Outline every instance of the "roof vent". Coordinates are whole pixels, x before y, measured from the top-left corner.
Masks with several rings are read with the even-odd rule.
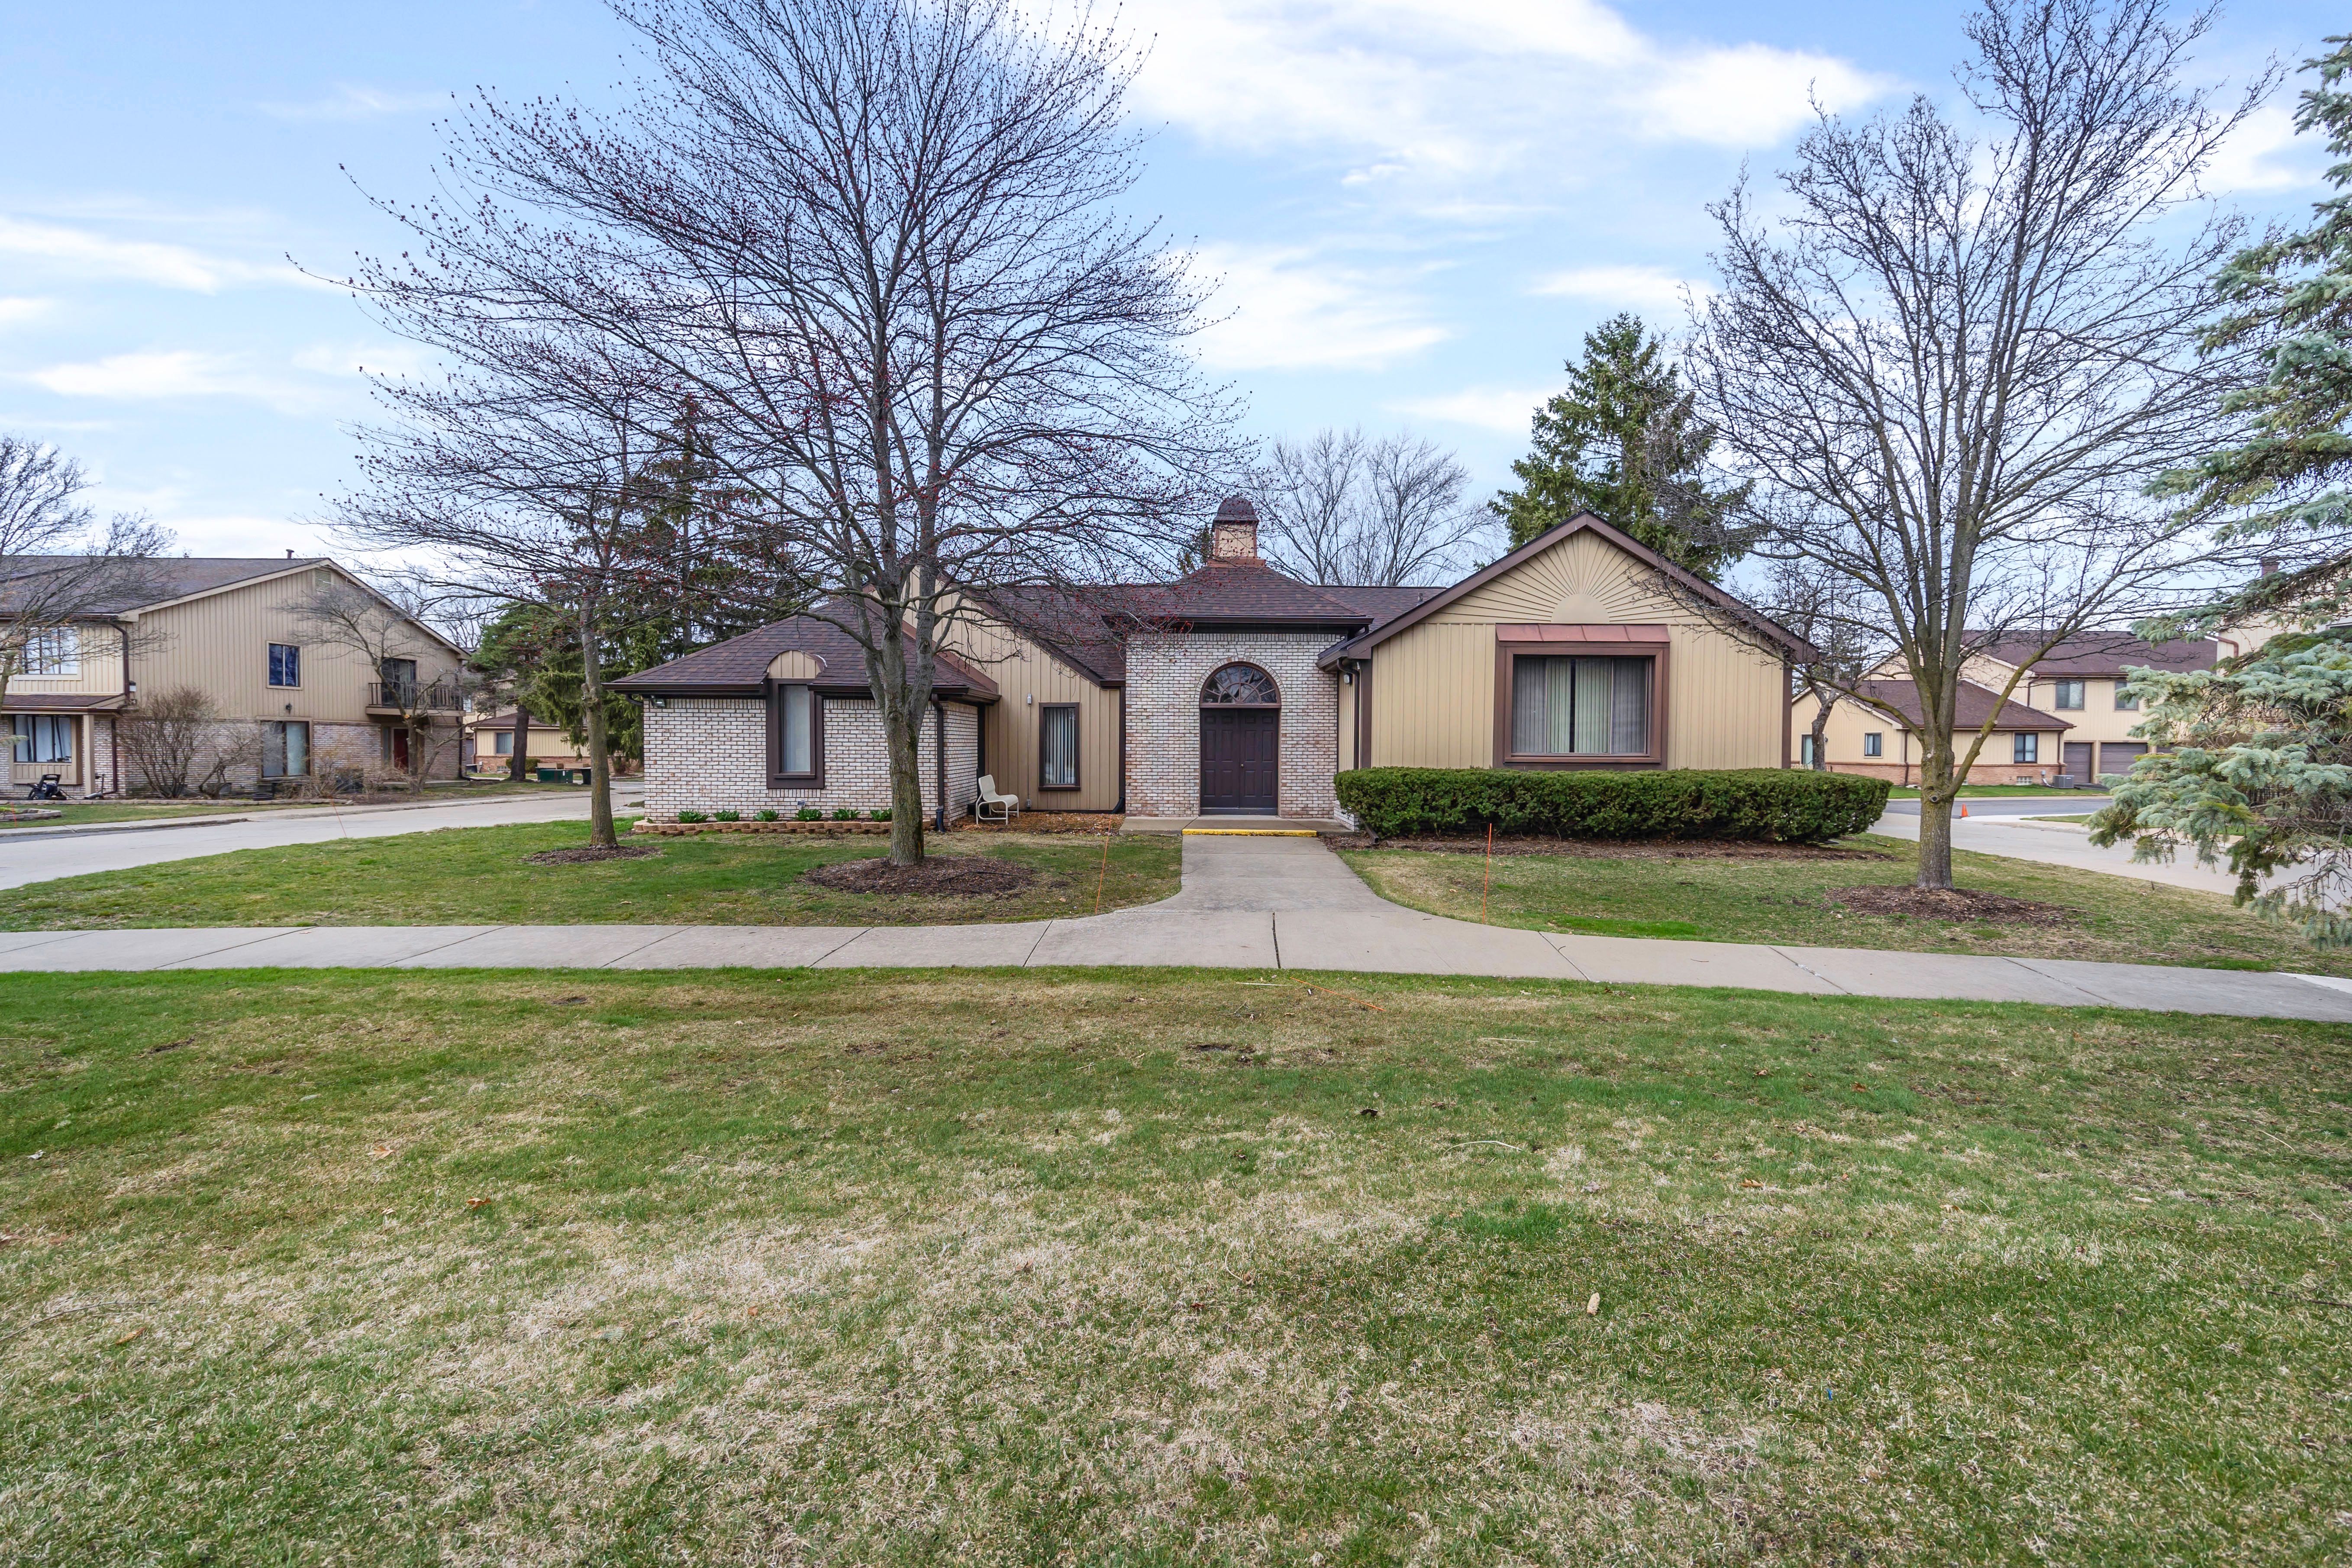
[[[1210,530],[1208,556],[1213,562],[1255,563],[1259,558],[1257,545],[1258,517],[1250,500],[1238,494],[1227,497],[1219,506]]]

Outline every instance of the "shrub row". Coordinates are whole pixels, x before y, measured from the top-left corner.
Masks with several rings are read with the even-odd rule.
[[[1868,828],[1881,815],[1891,786],[1883,779],[1796,770],[1544,771],[1382,767],[1340,773],[1336,781],[1339,802],[1365,829],[1379,837],[1482,831],[1489,825],[1505,833],[1601,839],[1706,839],[1816,843]]]

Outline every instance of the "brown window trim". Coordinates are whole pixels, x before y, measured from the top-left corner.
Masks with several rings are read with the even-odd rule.
[[[1532,770],[1631,770],[1664,767],[1670,644],[1669,628],[1664,626],[1625,625],[1502,625],[1496,626],[1496,708],[1494,752],[1495,766]],[[1650,751],[1642,754],[1520,755],[1510,752],[1512,689],[1515,660],[1520,656],[1549,657],[1571,656],[1580,652],[1598,657],[1641,657],[1652,659],[1649,718]]]
[[[1068,793],[1079,791],[1083,786],[1082,759],[1076,736],[1083,720],[1079,715],[1080,703],[1049,703],[1038,705],[1039,773],[1036,787],[1038,793]],[[1070,710],[1074,714],[1073,770],[1073,782],[1067,784],[1050,785],[1044,783],[1044,740],[1046,713],[1064,709]]]
[[[770,790],[801,789],[821,791],[825,788],[825,763],[824,739],[824,700],[813,680],[769,680],[762,704],[765,716],[765,759]],[[811,756],[813,772],[790,775],[781,771],[781,710],[783,689],[796,686],[811,688]]]

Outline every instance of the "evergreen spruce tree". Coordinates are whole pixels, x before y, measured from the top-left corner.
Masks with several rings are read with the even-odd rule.
[[[2219,277],[2227,311],[2206,340],[2210,353],[2257,351],[2268,374],[2224,404],[2251,422],[2249,437],[2162,481],[2193,515],[2215,518],[2223,549],[2277,551],[2248,584],[2195,614],[2140,624],[2138,635],[2159,639],[2264,620],[2286,627],[2253,653],[2209,671],[2136,676],[2151,749],[2094,823],[2094,842],[2134,839],[2138,858],[2165,858],[2183,840],[2209,865],[2225,860],[2239,878],[2238,901],[2298,922],[2315,945],[2352,943],[2352,35],[2326,37],[2332,51],[2306,63],[2319,81],[2301,97],[2296,129],[2326,134],[2336,195],[2315,205],[2312,225],[2239,253]]]
[[[1745,553],[1755,535],[1746,518],[1748,485],[1712,488],[1708,460],[1717,432],[1695,413],[1693,396],[1637,315],[1622,313],[1584,336],[1582,363],[1569,364],[1570,385],[1538,410],[1533,420],[1534,450],[1512,466],[1520,488],[1499,494],[1490,507],[1507,525],[1514,548],[1581,512],[1590,511],[1678,564],[1711,581]]]

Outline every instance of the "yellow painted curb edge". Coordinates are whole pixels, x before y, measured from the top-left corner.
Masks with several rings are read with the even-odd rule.
[[[1180,831],[1185,836],[1247,836],[1268,837],[1317,837],[1316,830],[1308,829],[1232,828],[1207,828],[1187,827]]]

